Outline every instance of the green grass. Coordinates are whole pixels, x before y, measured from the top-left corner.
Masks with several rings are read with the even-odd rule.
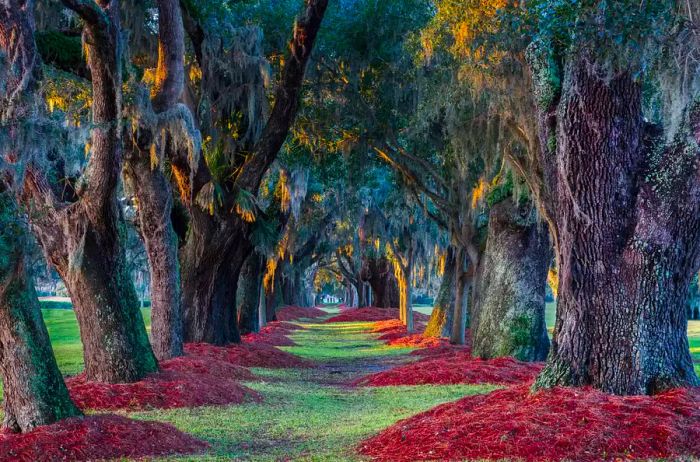
[[[307,330],[298,331],[293,335],[298,346],[281,348],[287,351],[307,359],[319,361],[342,360],[360,360],[395,356],[405,354],[413,350],[409,348],[393,348],[376,341],[374,335],[368,333],[372,323],[359,323],[306,324]]]
[[[402,351],[382,347],[376,341],[370,346],[367,334],[359,331],[363,325],[359,323],[330,329],[328,325],[320,324],[308,325],[309,330],[297,332],[292,337],[301,346],[285,348],[290,351],[324,363],[320,368],[311,369],[272,370],[253,369],[265,380],[246,384],[263,395],[265,401],[238,406],[145,412],[131,415],[131,417],[168,422],[185,431],[209,442],[212,447],[204,460],[247,460],[266,461],[287,460],[310,461],[350,461],[361,460],[354,450],[361,440],[402,419],[444,403],[469,395],[489,392],[497,387],[487,385],[420,386],[375,388],[348,388],[345,384],[366,370],[346,366],[362,365],[364,360],[376,364],[384,358],[395,359]],[[341,343],[345,345],[347,352],[339,353]],[[202,460],[200,455],[182,460]]]

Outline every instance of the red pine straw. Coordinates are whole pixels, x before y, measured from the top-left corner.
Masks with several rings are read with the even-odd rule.
[[[220,347],[208,344],[185,344],[185,352],[194,355],[217,359],[228,363],[245,367],[276,368],[304,368],[313,367],[313,363],[310,362],[290,353],[283,351],[271,345],[262,343],[249,343],[245,342],[241,344]]]
[[[303,329],[302,327],[288,322],[278,322],[272,322],[262,328],[259,332],[247,334],[243,336],[243,340],[250,343],[255,342],[276,346],[296,346],[296,343],[286,335],[296,330]]]
[[[489,394],[467,397],[401,421],[358,446],[361,453],[379,461],[515,459],[529,461],[559,461],[644,460],[649,459],[700,456],[700,389],[677,389],[652,397],[645,396],[617,397],[588,388],[557,388],[530,394],[530,384],[523,385],[493,392]]]
[[[276,317],[278,321],[293,321],[299,319],[310,319],[327,316],[327,312],[314,307],[313,308],[309,308],[293,306],[288,306],[281,309],[276,312]]]
[[[518,361],[511,358],[498,358],[490,360],[473,359],[468,352],[453,353],[427,357],[418,361],[360,378],[355,384],[369,386],[389,386],[439,384],[483,384],[487,383],[507,385],[531,381],[542,370],[542,363],[527,363]]]
[[[80,409],[107,410],[131,410],[187,408],[203,406],[238,404],[245,402],[261,400],[261,396],[252,390],[239,384],[235,379],[217,374],[167,371],[149,375],[139,382],[124,384],[114,384],[87,382],[83,374],[66,379],[71,397]]]
[[[34,461],[38,462],[69,461],[90,461],[128,458],[133,459],[201,453],[208,448],[208,444],[178,430],[171,425],[158,422],[138,421],[115,415],[101,415],[79,418],[71,418],[52,425],[40,427],[26,434],[0,434],[0,462]]]
[[[399,310],[396,308],[381,308],[370,307],[366,308],[348,309],[339,314],[325,321],[326,323],[343,322],[372,322],[390,320],[399,318]],[[414,311],[414,322],[426,322],[429,320],[429,316]]]
[[[390,346],[420,348],[434,348],[448,344],[445,339],[441,339],[429,337],[424,337],[422,334],[427,325],[421,322],[417,322],[415,326],[416,333],[409,335],[404,325],[397,319],[381,321],[373,323],[371,332],[383,334],[377,338],[381,341]]]

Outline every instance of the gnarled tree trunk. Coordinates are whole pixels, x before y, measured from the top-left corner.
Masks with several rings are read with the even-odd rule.
[[[471,314],[470,324],[473,356],[485,359],[511,356],[523,361],[542,361],[546,358],[550,344],[545,325],[545,296],[547,275],[551,260],[550,246],[546,229],[537,223],[529,205],[519,207],[509,198],[491,207],[489,218],[487,242],[475,283],[477,296]]]
[[[64,0],[64,4],[75,11],[84,20],[84,35],[93,89],[93,124],[90,157],[77,191],[77,202],[62,204],[49,185],[44,171],[36,165],[28,166],[25,186],[26,204],[31,210],[32,224],[47,257],[64,281],[71,297],[78,321],[84,349],[85,373],[89,380],[105,382],[131,382],[157,370],[157,363],[149,343],[124,251],[125,226],[116,195],[122,163],[122,143],[120,126],[121,108],[122,61],[118,5],[116,0],[82,1]]]
[[[392,269],[391,264],[384,256],[380,258],[372,259],[367,260],[369,276],[368,281],[371,287],[373,296],[373,306],[381,308],[395,308],[399,306],[399,294],[398,285]]]
[[[672,387],[698,385],[688,347],[686,302],[690,280],[700,265],[700,156],[697,147],[700,117],[697,102],[690,105],[672,143],[666,145],[663,134],[643,121],[641,85],[626,70],[603,75],[590,56],[572,56],[567,62],[559,100],[549,108],[540,108],[543,155],[555,156],[550,185],[559,276],[557,319],[551,352],[546,367],[538,378],[536,386],[589,385],[616,394],[652,394]],[[555,152],[547,152],[547,140],[556,136]]]
[[[34,289],[26,269],[24,252],[27,231],[21,221],[14,199],[0,184],[0,377],[4,386],[4,428],[16,432],[27,432],[38,426],[50,424],[62,419],[81,414],[71,400],[56,362]]]
[[[215,226],[205,210],[193,209],[190,233],[186,244],[181,250],[181,261],[184,332],[185,342],[201,342],[222,345],[240,342],[240,334],[237,323],[236,304],[235,300],[240,272],[245,261],[252,252],[252,245],[246,237],[245,224],[237,219],[232,226]]]

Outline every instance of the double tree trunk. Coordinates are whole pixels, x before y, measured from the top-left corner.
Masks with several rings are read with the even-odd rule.
[[[84,21],[84,34],[93,89],[93,124],[90,157],[78,189],[76,202],[60,205],[41,168],[29,165],[26,177],[26,204],[31,210],[32,223],[49,262],[54,266],[65,283],[71,297],[79,325],[84,350],[85,372],[88,380],[107,382],[131,382],[157,370],[157,363],[149,343],[124,251],[125,226],[116,194],[122,164],[121,111],[121,37],[117,1],[101,1],[97,4],[64,0]]]
[[[4,417],[3,428],[15,432],[27,432],[40,425],[47,425],[65,418],[81,414],[71,400],[57,365],[35,292],[25,265],[26,228],[22,223],[13,198],[8,192],[0,191],[0,377],[4,386]]]
[[[245,334],[259,331],[261,326],[260,319],[260,303],[262,279],[262,257],[256,253],[252,253],[246,260],[241,271],[236,298],[239,330],[241,334]]]
[[[447,251],[445,259],[444,272],[441,283],[428,324],[424,333],[425,337],[449,337],[452,326],[452,322],[454,313],[455,293],[455,253],[454,249],[451,245]]]
[[[700,157],[697,149],[699,120],[697,103],[691,104],[672,142],[667,145],[658,129],[646,125],[642,117],[641,86],[628,71],[602,75],[590,57],[575,56],[567,61],[558,107],[541,113],[541,143],[547,150],[547,140],[556,137],[556,150],[548,153],[557,167],[551,174],[553,221],[560,281],[555,333],[547,365],[537,380],[537,386],[588,385],[616,394],[652,394],[672,387],[697,385],[687,338],[686,304],[689,284],[700,264]]]
[[[481,260],[475,283],[477,296],[471,314],[470,324],[473,356],[485,359],[511,356],[523,361],[544,361],[550,347],[544,318],[546,282],[551,256],[548,234],[544,228],[535,221],[530,204],[518,206],[509,198],[491,207],[486,247]]]

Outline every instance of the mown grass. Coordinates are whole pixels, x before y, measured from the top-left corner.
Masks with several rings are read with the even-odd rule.
[[[204,459],[273,461],[278,460],[323,461],[361,460],[354,449],[361,440],[402,419],[435,406],[467,395],[488,392],[493,387],[483,386],[430,386],[344,389],[315,383],[318,377],[308,377],[312,373],[293,370],[268,372],[264,374],[271,381],[248,383],[250,387],[260,392],[264,398],[263,402],[223,408],[203,408],[192,410],[156,411],[131,415],[137,418],[169,422],[180,429],[209,442],[212,447]],[[187,458],[183,460],[202,460],[202,456]]]
[[[307,359],[319,361],[344,360],[356,360],[403,355],[413,350],[409,348],[403,348],[389,347],[375,340],[375,336],[368,334],[372,323],[325,323],[306,324],[307,330],[297,331],[293,337],[298,346],[284,347],[282,349]]]

